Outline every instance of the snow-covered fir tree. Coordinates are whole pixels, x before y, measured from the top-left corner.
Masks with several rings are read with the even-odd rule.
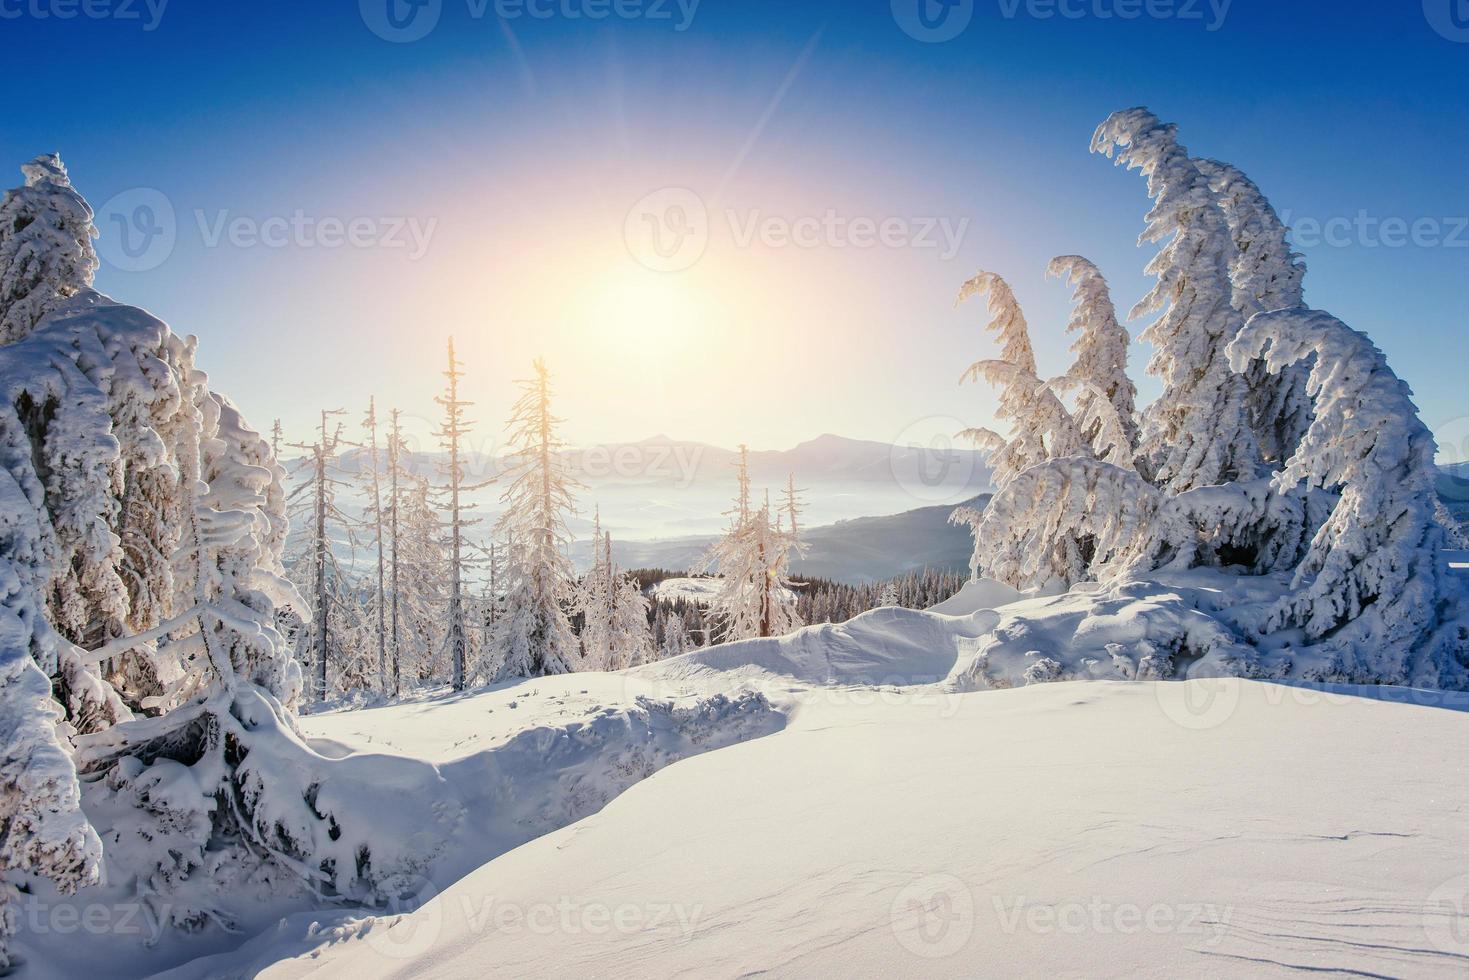
[[[737,465],[737,494],[729,531],[711,547],[695,567],[695,573],[718,571],[720,586],[710,604],[709,614],[719,642],[784,635],[802,626],[789,576],[789,561],[800,545],[794,536],[783,529],[767,498],[762,507],[751,508],[748,449],[742,444]]]
[[[1435,491],[1434,447],[1406,388],[1365,336],[1302,304],[1303,267],[1289,248],[1283,223],[1255,184],[1229,164],[1188,159],[1173,131],[1145,110],[1128,110],[1103,123],[1092,145],[1145,172],[1154,201],[1147,237],[1165,243],[1149,269],[1160,281],[1136,312],[1165,310],[1146,335],[1160,348],[1150,368],[1163,378],[1164,392],[1144,416],[1144,473],[1085,456],[1060,456],[1036,463],[1010,478],[983,512],[963,508],[951,518],[976,532],[973,575],[987,574],[1022,589],[1054,591],[1092,580],[1103,584],[1097,600],[1140,588],[1151,575],[1217,565],[1260,581],[1200,615],[1231,652],[1214,662],[1231,672],[1332,681],[1462,687],[1469,683],[1469,635],[1461,586],[1446,570],[1439,553],[1449,542]],[[1165,677],[1173,668],[1163,660],[1152,667]]]
[[[610,533],[606,533],[604,554],[608,570],[606,670],[618,670],[650,663],[656,659],[649,619],[650,604],[642,592],[637,579],[620,572],[612,561],[612,546]]]
[[[579,582],[575,609],[582,622],[579,638],[581,643],[583,669],[594,670],[606,669],[610,661],[609,652],[613,590],[613,574],[610,550],[610,539],[602,532],[599,506],[595,511],[592,531],[593,565]]]
[[[1076,358],[1061,383],[1074,382],[1078,390],[1074,413],[1075,423],[1094,457],[1131,469],[1137,445],[1136,387],[1127,373],[1129,335],[1117,319],[1108,284],[1095,264],[1082,256],[1071,255],[1052,258],[1047,275],[1066,278],[1075,288],[1073,313],[1066,330],[1078,334],[1071,348]]]
[[[1235,246],[1225,218],[1206,177],[1177,140],[1176,126],[1163,123],[1147,109],[1135,108],[1112,114],[1096,131],[1091,147],[1144,174],[1154,204],[1141,240],[1164,243],[1146,269],[1158,282],[1132,312],[1132,317],[1160,313],[1141,337],[1157,349],[1147,369],[1164,382],[1163,394],[1145,412],[1141,448],[1160,484],[1175,492],[1256,476],[1262,458],[1251,422],[1245,376],[1232,368],[1223,350],[1244,324],[1244,315],[1234,306],[1230,275]]]
[[[448,619],[448,644],[451,663],[451,684],[454,690],[463,690],[467,684],[466,671],[469,644],[465,607],[465,571],[468,560],[465,532],[474,522],[465,517],[465,512],[474,509],[462,499],[468,490],[462,450],[471,425],[464,412],[472,404],[459,397],[459,383],[463,376],[462,363],[456,358],[452,336],[448,342],[448,364],[445,372],[446,390],[437,400],[445,412],[445,420],[438,435],[446,454],[443,473],[447,480],[445,491],[447,501],[446,514],[449,544]]]
[[[658,631],[661,637],[659,649],[659,659],[666,659],[683,655],[692,647],[683,616],[676,612],[667,612],[660,610]]]
[[[1435,443],[1418,416],[1408,386],[1395,375],[1369,338],[1324,312],[1297,308],[1258,314],[1230,347],[1236,366],[1261,357],[1273,373],[1304,361],[1313,363],[1307,387],[1314,404],[1313,420],[1294,454],[1275,478],[1281,491],[1303,484],[1340,494],[1337,502],[1295,571],[1292,589],[1255,628],[1262,635],[1300,629],[1307,643],[1329,652],[1330,662],[1311,679],[1461,688],[1469,681],[1469,626],[1460,586],[1440,557],[1448,542],[1436,511]]]
[[[371,615],[377,658],[377,689],[385,692],[388,688],[388,615],[386,593],[386,555],[385,518],[382,488],[382,463],[379,445],[379,427],[374,398],[370,398],[368,409],[363,421],[365,435],[362,457],[363,467],[360,472],[365,501],[363,522],[367,531],[375,562],[375,578],[368,608]]]
[[[91,208],[73,188],[59,155],[43,155],[22,166],[25,185],[8,191],[0,201],[0,310],[0,344],[9,343],[27,335],[46,314],[91,285],[98,262],[91,240],[96,236]]]
[[[1301,256],[1291,249],[1288,230],[1258,186],[1236,167],[1216,160],[1203,159],[1195,161],[1209,183],[1223,212],[1236,248],[1231,268],[1234,305],[1247,320],[1258,313],[1282,309],[1294,309],[1304,305],[1303,279],[1307,270]],[[1307,388],[1310,363],[1289,365],[1273,375],[1259,359],[1245,366],[1253,422],[1264,459],[1279,465],[1291,456],[1310,423],[1311,403]]]
[[[1010,423],[1011,431],[1008,437],[984,428],[970,428],[962,434],[988,453],[994,486],[1001,487],[1023,470],[1053,456],[1075,454],[1083,449],[1083,437],[1067,409],[1052,389],[1040,380],[1025,317],[1009,284],[995,273],[981,272],[964,284],[959,295],[959,304],[976,295],[988,294],[991,319],[987,329],[995,334],[1001,345],[1001,358],[977,361],[966,370],[960,382],[983,380],[1000,390],[996,418]]]
[[[452,668],[448,646],[448,593],[443,575],[451,560],[442,521],[433,504],[431,487],[426,479],[402,472],[397,481],[397,531],[393,538],[392,556],[393,598],[398,622],[394,645],[393,666],[399,677],[398,684],[417,684],[435,678],[450,679]]]
[[[563,456],[564,444],[556,432],[561,421],[551,410],[552,391],[548,369],[542,359],[534,361],[534,378],[520,382],[521,392],[507,428],[513,452],[507,475],[509,485],[501,498],[507,507],[496,524],[497,536],[509,539],[505,573],[505,609],[496,631],[495,645],[503,659],[498,678],[542,676],[570,672],[576,663],[578,644],[567,615],[576,603],[576,581],[567,552],[571,540],[566,518],[575,511],[571,491],[577,485],[568,473]]]
[[[343,444],[342,428],[335,418],[341,411],[322,410],[314,443],[297,445],[305,454],[297,463],[301,478],[288,497],[290,519],[302,530],[298,538],[299,546],[286,562],[292,580],[310,604],[310,629],[303,632],[302,662],[307,669],[311,699],[325,701],[333,692],[360,688],[368,666],[360,638],[361,617],[357,615],[358,598],[337,557],[336,542],[353,543],[355,523],[340,506],[338,496],[349,487],[336,476]]]

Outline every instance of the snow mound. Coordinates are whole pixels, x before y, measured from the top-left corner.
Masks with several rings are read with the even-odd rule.
[[[952,683],[960,691],[1013,687],[1042,682],[1081,680],[1170,680],[1186,676],[1287,677],[1292,663],[1285,654],[1268,652],[1249,644],[1208,604],[1228,595],[1228,602],[1246,606],[1265,601],[1277,594],[1260,579],[1240,578],[1206,570],[1196,570],[1176,576],[1171,585],[1159,581],[1133,582],[1097,592],[1074,592],[1058,596],[1027,599],[1000,609],[996,626],[978,642],[973,660],[957,669]]]
[[[992,610],[1024,599],[1024,594],[1011,586],[993,579],[982,578],[968,580],[957,594],[929,608],[929,612],[943,615],[958,616],[968,616],[982,610]]]
[[[181,900],[208,899],[243,933],[261,932],[274,922],[368,921],[421,895],[448,886],[473,869],[518,846],[595,814],[624,791],[676,762],[775,733],[785,726],[786,716],[757,691],[664,698],[641,696],[617,674],[567,680],[582,690],[602,679],[601,698],[540,697],[546,679],[409,706],[430,740],[442,740],[441,758],[455,746],[476,745],[476,750],[442,762],[374,750],[329,714],[300,719],[312,745],[329,750],[322,756],[280,727],[256,743],[249,758],[259,771],[284,774],[313,788],[308,801],[332,829],[316,843],[319,860],[357,867],[351,891],[313,896],[307,890],[273,891],[269,882],[237,881],[228,895],[181,893]],[[55,943],[27,933],[20,944],[46,943],[27,954],[30,978],[83,976],[105,955],[118,975],[146,975],[199,958],[202,964],[232,957],[239,940],[215,929],[188,936],[170,933],[158,948],[101,949],[94,943]],[[109,829],[107,848],[134,848],[148,828],[131,808],[115,806],[88,815]],[[131,900],[132,880],[120,875],[105,894],[93,889],[74,900],[47,894],[38,900],[45,915],[62,905],[112,901],[120,907]],[[403,723],[407,713],[385,708],[343,712],[366,731]],[[150,784],[155,794],[190,789],[188,769],[171,765],[175,786],[160,778]],[[476,743],[479,730],[496,727],[501,737]],[[217,976],[231,971],[206,965],[198,976]],[[357,906],[324,914],[318,907],[324,904]],[[261,821],[288,820],[289,814],[261,813]],[[306,928],[319,942],[325,933]]]
[[[679,680],[717,673],[752,679],[772,675],[818,684],[841,685],[917,685],[943,681],[961,659],[999,618],[986,610],[967,617],[948,617],[896,607],[885,607],[869,611],[843,624],[820,624],[782,637],[740,641],[709,647],[631,672],[645,676]]]
[[[1469,783],[1459,776],[1469,716],[1431,701],[1392,703],[1359,695],[1371,692],[1218,679],[1175,683],[1055,685],[954,697],[942,710],[917,701],[817,703],[782,733],[692,760],[633,788],[596,816],[507,853],[400,917],[371,920],[297,916],[258,938],[237,960],[197,964],[179,976],[348,977],[610,976],[1283,976],[1310,973],[1364,976],[1461,976],[1469,947],[1462,925]],[[1412,732],[1413,765],[1382,749],[1383,732]]]

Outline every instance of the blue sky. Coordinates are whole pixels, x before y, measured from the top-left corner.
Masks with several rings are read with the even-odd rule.
[[[949,13],[964,30],[934,44],[905,33],[917,0],[780,3],[540,0],[533,17],[515,0],[443,0],[434,29],[407,44],[382,39],[388,1],[221,4],[196,0],[91,2],[113,16],[60,18],[69,0],[0,0],[7,102],[0,157],[16,166],[38,152],[59,149],[103,226],[101,288],[201,337],[201,363],[263,428],[276,416],[300,436],[319,407],[363,408],[369,393],[429,423],[445,335],[457,336],[487,440],[493,440],[531,357],[544,352],[560,382],[568,435],[577,441],[636,439],[660,430],[681,438],[782,448],[825,431],[886,441],[990,420],[991,394],[955,384],[968,361],[991,355],[979,310],[953,310],[956,288],[979,267],[1007,275],[1025,305],[1045,370],[1065,368],[1067,289],[1043,276],[1049,256],[1080,251],[1102,266],[1124,311],[1148,289],[1137,239],[1147,205],[1143,181],[1086,151],[1093,127],[1112,110],[1142,103],[1178,125],[1189,148],[1242,166],[1302,232],[1308,263],[1307,300],[1371,334],[1415,390],[1426,419],[1460,455],[1469,437],[1464,358],[1469,250],[1469,19],[1444,0],[1373,3],[1154,0],[1126,19],[1129,0],[1070,0],[1065,17],[1044,0],[973,0]],[[626,245],[630,211],[666,187],[691,191],[708,212],[708,247],[689,269],[650,274]],[[173,212],[173,247],[128,271],[116,221],[161,198]],[[741,229],[784,226],[827,216],[895,225],[894,243],[865,247],[839,231],[804,247]],[[925,226],[963,228],[952,249],[925,243]],[[360,245],[343,244],[331,225],[358,227]],[[1418,230],[1397,245],[1393,221]]]

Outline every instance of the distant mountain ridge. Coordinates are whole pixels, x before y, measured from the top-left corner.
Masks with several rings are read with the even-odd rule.
[[[956,505],[937,505],[888,516],[863,517],[811,528],[802,535],[809,547],[806,557],[792,563],[795,574],[855,584],[886,580],[927,568],[950,571],[967,571],[973,546],[969,529],[947,523]],[[614,541],[614,560],[624,568],[689,569],[717,538],[713,535],[648,541]],[[580,566],[590,563],[590,543],[578,542],[573,548],[573,557]],[[961,503],[981,509],[989,503],[989,493]]]

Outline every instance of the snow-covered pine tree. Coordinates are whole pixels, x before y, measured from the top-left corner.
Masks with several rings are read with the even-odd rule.
[[[688,636],[683,616],[675,611],[662,611],[661,616],[661,634],[662,638],[659,650],[659,659],[666,659],[683,655],[693,646]]]
[[[1326,313],[1299,307],[1255,315],[1229,350],[1236,368],[1261,358],[1273,373],[1295,364],[1312,363],[1307,387],[1315,407],[1313,421],[1275,482],[1283,492],[1300,484],[1339,493],[1339,499],[1294,574],[1293,588],[1254,628],[1262,635],[1300,629],[1310,650],[1328,655],[1327,665],[1308,672],[1312,680],[1459,688],[1469,685],[1469,628],[1461,587],[1441,561],[1446,535],[1436,515],[1435,443],[1420,419],[1407,385],[1394,374],[1369,338]]]
[[[306,479],[299,481],[288,497],[291,520],[303,530],[300,550],[287,561],[290,577],[310,604],[309,667],[311,700],[324,702],[334,689],[350,689],[361,674],[361,652],[351,629],[359,620],[349,612],[356,603],[351,585],[341,567],[333,545],[336,535],[351,542],[354,524],[336,501],[345,486],[336,476],[343,441],[341,424],[334,421],[340,410],[321,410],[316,443],[295,445],[306,454],[296,465],[305,471]]]
[[[1096,265],[1082,256],[1070,255],[1053,258],[1048,267],[1048,276],[1065,278],[1075,287],[1073,312],[1067,330],[1078,335],[1071,348],[1076,358],[1065,378],[1080,383],[1074,412],[1076,423],[1093,456],[1131,469],[1137,444],[1136,387],[1126,372],[1130,337],[1118,321],[1107,283]],[[1113,426],[1120,427],[1120,434],[1108,431]]]
[[[443,572],[450,562],[450,553],[444,538],[444,523],[432,503],[432,492],[427,479],[403,473],[398,480],[398,529],[392,551],[396,584],[393,589],[399,620],[396,648],[399,677],[415,684],[432,679],[450,680],[452,668],[446,651],[448,593]]]
[[[971,428],[960,434],[988,452],[994,486],[1001,487],[1024,469],[1057,455],[1071,455],[1084,450],[1081,432],[1056,394],[1037,377],[1037,367],[1025,318],[1009,284],[995,273],[980,272],[961,287],[958,305],[975,295],[988,294],[991,320],[986,328],[995,334],[1002,346],[1000,359],[981,360],[968,367],[960,383],[982,379],[1001,391],[996,417],[1009,422],[1012,430],[1008,438],[985,428]]]
[[[497,524],[497,534],[511,538],[505,577],[505,610],[497,631],[496,644],[504,658],[497,678],[530,677],[570,672],[576,662],[577,641],[566,612],[575,605],[576,582],[567,551],[571,539],[566,517],[575,511],[571,493],[577,485],[568,473],[563,456],[564,444],[555,431],[562,420],[551,412],[552,387],[544,360],[534,361],[535,377],[519,383],[522,391],[507,428],[513,449],[508,476],[511,482],[501,498],[507,506]]]
[[[762,508],[749,508],[748,453],[742,445],[738,469],[738,494],[729,532],[717,541],[694,568],[695,573],[719,572],[720,587],[709,603],[708,613],[717,642],[784,635],[802,626],[789,576],[789,558],[798,544],[781,526],[767,499]]]
[[[1307,269],[1300,255],[1291,249],[1288,230],[1258,186],[1236,167],[1214,160],[1203,159],[1195,161],[1209,183],[1223,212],[1236,248],[1231,270],[1234,304],[1246,321],[1256,313],[1304,306],[1303,280]],[[1252,416],[1263,458],[1279,467],[1293,454],[1310,423],[1311,401],[1306,390],[1310,364],[1294,364],[1272,375],[1259,360],[1248,365],[1245,372],[1250,391]]]
[[[461,489],[465,475],[460,456],[460,443],[466,432],[467,424],[464,419],[464,410],[469,404],[458,397],[458,384],[463,375],[461,362],[456,358],[452,336],[448,341],[448,367],[444,373],[447,385],[445,394],[436,399],[445,411],[445,422],[440,431],[440,437],[447,452],[448,504],[450,547],[448,624],[447,640],[452,665],[451,687],[457,691],[465,689],[467,641],[463,591],[463,531]]]
[[[579,584],[575,609],[582,621],[580,636],[582,655],[582,670],[609,670],[610,659],[609,650],[614,581],[611,564],[610,537],[604,535],[600,521],[600,507],[595,511],[592,536],[593,564]]]
[[[66,170],[57,154],[41,155],[21,168],[26,180],[24,187],[9,190],[0,201],[0,311],[0,345],[12,342],[26,336],[44,316],[91,285],[98,262],[91,240],[96,236],[91,208],[72,187]]]
[[[387,645],[388,673],[386,690],[395,697],[401,694],[402,638],[402,608],[401,595],[402,577],[400,532],[402,480],[404,476],[402,460],[403,446],[400,410],[394,407],[391,411],[387,445],[388,502],[385,527],[390,568],[388,587],[389,612]]]
[[[1130,569],[1143,557],[1156,514],[1164,502],[1164,495],[1132,470],[1086,457],[1065,457],[1044,462],[1025,471],[997,492],[982,515],[971,511],[967,518],[975,534],[976,578],[979,572],[1022,590],[1064,591],[1074,584]]]
[[[607,610],[608,619],[606,670],[618,670],[653,662],[655,658],[648,617],[650,601],[643,595],[638,580],[619,571],[612,560],[611,536],[609,531],[605,536],[605,552],[609,584]]]
[[[375,398],[370,398],[363,424],[367,437],[363,447],[366,467],[360,474],[367,501],[364,510],[364,522],[372,536],[372,546],[375,552],[376,568],[375,585],[369,608],[372,612],[377,656],[377,688],[381,693],[388,690],[387,622],[385,518],[382,493],[382,477]]]
[[[1254,479],[1262,458],[1250,419],[1246,378],[1231,367],[1225,349],[1243,327],[1244,315],[1234,307],[1230,274],[1235,248],[1226,220],[1206,177],[1177,140],[1176,125],[1164,124],[1144,107],[1115,112],[1096,129],[1091,148],[1143,173],[1154,204],[1141,240],[1165,243],[1146,268],[1158,281],[1132,311],[1134,317],[1162,311],[1141,337],[1157,349],[1147,370],[1163,379],[1164,391],[1144,415],[1141,449],[1160,485],[1175,492],[1237,480]]]
[[[25,446],[12,412],[0,413],[0,435],[7,459],[0,476],[0,802],[0,972],[11,966],[8,941],[18,928],[15,904],[21,894],[11,875],[32,875],[51,881],[65,894],[99,879],[102,845],[82,811],[77,776],[62,727],[62,710],[52,698],[52,685],[43,668],[54,669],[61,640],[46,621],[41,594],[46,586],[46,527],[36,516],[36,485],[28,494],[14,473],[14,451]],[[5,352],[0,350],[0,376],[11,378]]]

